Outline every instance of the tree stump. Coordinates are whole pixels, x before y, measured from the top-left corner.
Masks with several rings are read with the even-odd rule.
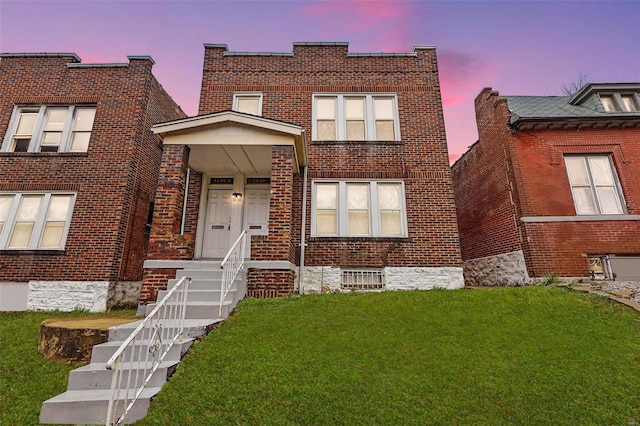
[[[110,327],[135,321],[139,319],[134,316],[128,316],[89,317],[71,318],[49,319],[42,322],[40,328],[38,345],[40,354],[46,359],[70,362],[89,362],[90,360],[93,346],[97,344],[107,342]]]

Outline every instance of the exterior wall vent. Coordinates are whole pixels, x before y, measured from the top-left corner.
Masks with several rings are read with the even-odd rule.
[[[360,270],[342,270],[341,288],[344,290],[383,290],[385,287],[385,279],[383,270],[375,269],[362,269]]]

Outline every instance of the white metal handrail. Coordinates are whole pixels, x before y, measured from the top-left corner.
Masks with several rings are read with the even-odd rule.
[[[106,364],[106,368],[113,371],[111,393],[105,426],[121,425],[125,417],[130,411],[175,342],[183,340],[183,335],[187,296],[191,278],[183,277],[177,283],[138,326],[116,351]]]
[[[244,256],[247,231],[243,231],[234,243],[221,263],[220,267],[223,271],[222,277],[219,313],[219,318],[222,318],[222,309],[228,293],[235,281],[238,272],[244,268]]]

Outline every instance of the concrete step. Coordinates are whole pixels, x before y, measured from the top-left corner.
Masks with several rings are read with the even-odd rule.
[[[179,279],[183,277],[189,277],[193,279],[211,279],[220,278],[222,273],[221,269],[188,269],[183,270],[176,270],[176,278]]]
[[[188,290],[219,290],[221,287],[221,277],[219,278],[193,278]],[[168,281],[167,291],[173,288],[180,279],[173,279]]]
[[[196,338],[204,335],[217,323],[221,321],[217,319],[213,320],[209,319],[185,319],[184,324],[184,338]],[[112,327],[109,330],[109,341],[124,341],[137,327],[142,321],[142,320],[136,322]],[[140,333],[140,338],[148,338],[151,332],[151,329],[145,329]],[[165,321],[165,327],[170,327],[175,325],[177,321]]]
[[[44,402],[40,414],[40,423],[49,424],[104,424],[107,416],[108,405],[112,390],[75,390],[65,392]],[[150,399],[160,391],[160,387],[152,387],[144,389],[125,421],[127,425],[143,418],[146,414],[150,403]],[[132,389],[129,393],[130,399],[135,395]]]
[[[187,295],[187,301],[190,302],[204,302],[219,303],[221,294],[221,291],[218,289],[214,290],[204,289],[202,290],[190,289]],[[165,297],[169,290],[162,290],[158,292],[157,300],[161,300]],[[232,299],[236,291],[234,287],[228,293],[227,298]]]
[[[192,302],[187,302],[185,317],[187,319],[209,319],[211,320],[218,319],[219,315],[219,302],[204,302],[194,301]],[[234,307],[234,302],[228,299],[228,300],[224,302],[222,312],[222,318],[226,318]],[[155,304],[147,304],[145,315],[149,315],[155,307]],[[170,308],[173,304],[168,304],[166,308]]]
[[[67,390],[71,391],[76,390],[86,390],[111,389],[114,370],[106,370],[106,363],[92,363],[76,369],[70,372]],[[152,362],[144,364],[133,361],[133,363],[123,363],[122,383],[128,383],[129,377],[128,368],[134,368],[130,382],[132,386],[138,386],[142,384],[146,378],[144,375],[144,367],[150,370],[153,366]],[[161,387],[166,381],[177,365],[179,361],[163,361],[154,373],[148,385],[150,387]],[[148,370],[146,374],[150,374]]]
[[[121,346],[122,342],[109,342],[100,344],[93,347],[91,359],[91,363],[106,363],[119,347]],[[131,357],[134,356],[136,361],[153,360],[152,356],[148,350],[147,338],[143,340],[133,345],[132,349],[127,351],[123,360],[126,362],[131,361]],[[194,339],[185,339],[181,342],[176,342],[171,348],[165,359],[167,361],[174,360],[179,361],[192,344]],[[155,355],[159,356],[160,354]]]

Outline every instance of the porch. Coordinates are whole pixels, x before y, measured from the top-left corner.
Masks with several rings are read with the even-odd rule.
[[[294,291],[295,261],[292,240],[292,214],[294,178],[307,163],[305,132],[301,127],[231,110],[155,125],[152,130],[163,138],[163,155],[151,231],[149,252],[144,266],[145,270],[141,295],[141,304],[153,302],[168,280],[175,277],[176,271],[183,270],[215,268],[233,242],[243,231],[247,233],[247,245],[244,255],[247,261],[249,295],[261,297],[287,294]]]

